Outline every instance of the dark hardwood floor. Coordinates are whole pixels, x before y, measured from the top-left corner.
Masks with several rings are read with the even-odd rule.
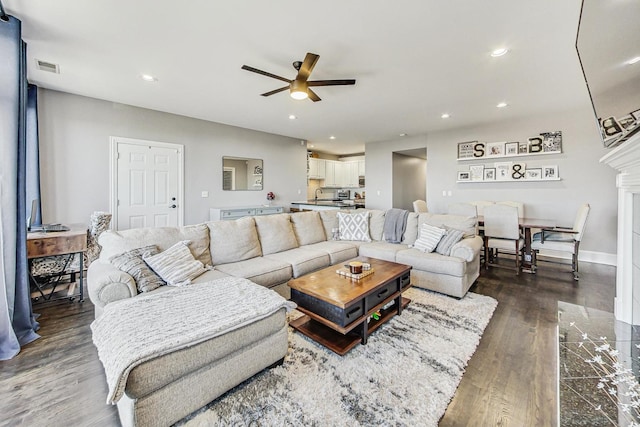
[[[483,272],[471,291],[497,298],[499,304],[475,354],[470,361],[459,387],[441,422],[440,426],[557,426],[556,380],[557,324],[557,302],[562,301],[612,312],[615,292],[615,267],[581,263],[581,281],[575,282],[567,268],[555,266],[541,267],[536,275],[522,274],[517,277],[513,271],[496,268]],[[61,303],[49,306],[36,306],[34,310],[40,314],[40,339],[24,347],[21,353],[10,361],[0,362],[0,426],[119,426],[116,407],[105,404],[107,389],[102,368],[91,340],[90,324],[93,319],[93,307],[88,299],[83,303]]]

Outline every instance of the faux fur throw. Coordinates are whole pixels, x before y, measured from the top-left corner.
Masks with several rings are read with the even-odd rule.
[[[277,293],[243,278],[228,277],[201,284],[197,284],[148,295],[143,295],[105,305],[104,314],[92,323],[93,341],[105,370],[109,391],[106,403],[115,404],[123,395],[129,373],[137,366],[149,360],[202,342],[267,317],[283,307],[289,312],[296,304],[287,301]]]

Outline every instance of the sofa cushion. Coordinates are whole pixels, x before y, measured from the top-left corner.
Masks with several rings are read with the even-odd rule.
[[[435,250],[438,254],[449,256],[451,252],[452,247],[462,239],[464,234],[464,231],[446,227],[446,234],[442,237]]]
[[[407,222],[402,242],[403,244],[412,245],[414,244],[418,234],[418,218],[419,214],[415,212],[410,212],[407,218]]]
[[[280,252],[274,254],[266,255],[265,258],[288,263],[291,264],[293,277],[296,278],[313,271],[326,267],[330,265],[330,258],[328,253],[321,251],[304,248],[297,248]]]
[[[213,265],[223,264],[240,261],[263,255],[253,217],[245,217],[236,220],[218,221],[206,223],[210,236],[210,252]]]
[[[168,285],[175,286],[182,286],[190,284],[192,279],[200,275],[212,267],[207,268],[199,261],[194,258],[188,247],[189,241],[185,240],[177,243],[163,252],[153,255],[149,252],[143,254],[143,259]]]
[[[433,252],[442,238],[447,231],[443,228],[436,227],[425,223],[421,225],[419,235],[413,246],[415,248],[423,252]]]
[[[164,251],[179,241],[187,240],[191,241],[189,248],[195,258],[200,261],[205,265],[209,265],[212,263],[209,245],[209,230],[205,224],[199,224],[181,227],[162,227],[152,228],[150,227],[116,231],[114,230],[108,230],[102,233],[98,238],[99,244],[103,247],[99,258],[101,262],[109,263],[108,260],[115,255],[120,254],[129,250],[149,245],[156,245],[160,251]]]
[[[418,221],[418,225],[420,226],[424,223],[440,228],[444,228],[445,226],[465,231],[464,237],[471,237],[476,235],[477,225],[477,217],[447,214],[442,214],[420,213]]]
[[[369,218],[370,212],[350,213],[337,212],[340,240],[362,241],[367,242],[372,241],[369,232]]]
[[[359,255],[388,261],[392,262],[396,262],[396,253],[401,250],[405,250],[409,247],[403,244],[399,244],[377,241],[379,242],[372,242],[360,245],[359,250]]]
[[[341,211],[335,210],[322,210],[318,212],[321,219],[327,240],[333,240],[333,231],[339,229],[337,214]]]
[[[346,260],[354,258],[358,256],[358,246],[350,242],[332,241],[326,241],[305,246],[304,249],[310,249],[316,251],[321,251],[327,253],[329,256],[331,265],[344,262]],[[353,242],[362,244],[363,242]]]
[[[429,272],[435,274],[443,274],[460,277],[465,276],[467,264],[463,259],[455,257],[441,255],[434,252],[426,253],[414,248],[398,251],[396,254],[396,262],[398,263],[410,265],[415,269]]]
[[[385,218],[386,211],[374,209],[366,211],[369,212],[369,233],[372,240],[377,241],[383,241],[383,233]],[[362,212],[361,210],[357,210],[356,213]]]
[[[272,287],[281,283],[285,283],[292,278],[292,266],[288,263],[263,257],[257,257],[252,259],[219,265],[215,268],[232,276],[246,278],[260,285],[267,287]]]
[[[296,238],[290,218],[290,214],[277,214],[273,215],[258,216],[254,217],[259,238],[262,249],[263,256],[295,248],[299,246]]]
[[[154,255],[159,252],[157,246],[153,245],[149,245],[141,248],[137,248],[114,256],[109,259],[110,263],[120,270],[129,274],[134,278],[138,292],[150,292],[167,283],[151,269],[143,259],[142,256],[146,253]]]
[[[328,240],[318,211],[309,211],[291,214],[291,220],[297,241],[300,246],[307,245]]]

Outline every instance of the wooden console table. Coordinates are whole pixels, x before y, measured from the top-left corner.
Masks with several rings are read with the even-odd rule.
[[[83,255],[87,248],[87,227],[83,224],[70,225],[70,231],[54,232],[29,232],[27,236],[27,257],[29,261],[29,277],[32,290],[32,298],[41,298],[45,301],[50,301],[55,299],[68,298],[72,299],[75,295],[79,295],[79,302],[84,300]],[[55,256],[61,256],[66,257],[65,265],[69,266],[76,254],[80,257],[79,272],[79,292],[75,294],[75,282],[61,284],[62,275],[69,274],[62,271],[46,283],[38,282],[32,274],[32,260],[36,258]],[[55,293],[65,289],[67,289],[66,295],[54,298]]]

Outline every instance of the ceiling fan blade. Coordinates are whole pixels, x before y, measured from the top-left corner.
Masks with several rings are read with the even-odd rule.
[[[321,100],[321,98],[313,91],[309,88],[308,87],[307,91],[310,99],[314,102],[322,101]]]
[[[265,97],[281,92],[290,88],[290,86],[285,86],[278,89],[273,90],[262,94],[260,95]]]
[[[292,81],[283,77],[272,74],[246,65],[243,65],[241,68],[245,70],[259,74],[276,79],[289,83]]]
[[[343,79],[341,80],[325,80],[309,81],[307,82],[308,86],[312,87],[321,86],[345,85],[354,85],[356,81],[355,79]]]
[[[303,62],[300,68],[296,77],[296,80],[302,81],[306,81],[309,77],[320,56],[312,53],[307,53]]]

